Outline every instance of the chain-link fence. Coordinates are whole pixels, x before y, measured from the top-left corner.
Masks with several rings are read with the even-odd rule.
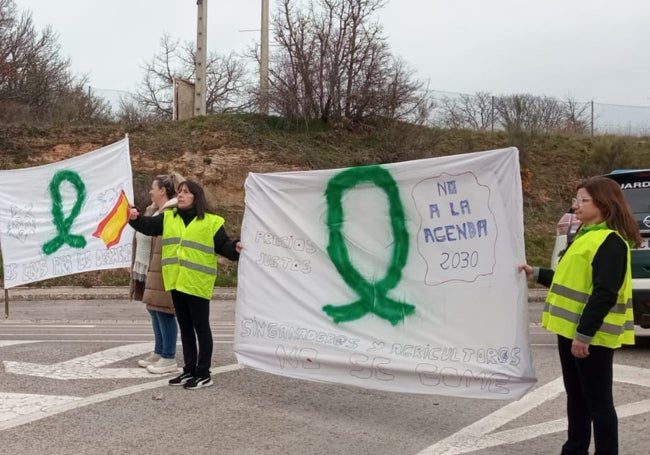
[[[650,106],[635,106],[576,101],[572,99],[561,99],[528,95],[518,95],[496,96],[489,93],[466,94],[453,92],[431,91],[430,96],[433,102],[433,109],[430,118],[432,124],[438,126],[494,131],[503,130],[516,130],[546,132],[571,132],[587,134],[608,134],[638,136],[650,136]]]
[[[650,106],[636,106],[593,103],[594,121],[594,132],[597,134],[610,134],[636,136],[650,136]]]
[[[429,123],[436,126],[463,128],[491,131],[518,129],[526,131],[555,132],[570,132],[595,135],[611,134],[633,136],[650,136],[650,106],[635,106],[576,101],[571,99],[561,99],[523,95],[496,96],[488,93],[467,94],[441,91],[430,91],[427,95],[431,98],[433,107],[429,117]],[[133,101],[133,93],[127,91],[92,87],[91,92],[95,95],[104,99],[110,104],[114,116],[121,110],[120,100]]]

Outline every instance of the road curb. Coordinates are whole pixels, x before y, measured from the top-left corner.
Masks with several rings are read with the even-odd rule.
[[[19,287],[8,289],[8,301],[56,300],[130,300],[130,293],[128,287],[97,287],[89,288],[69,286],[63,287],[36,288],[24,287]],[[236,288],[225,288],[221,287],[214,290],[212,300],[234,300],[236,297]],[[5,294],[0,292],[0,302],[4,302],[5,298]]]
[[[537,288],[533,289],[529,289],[528,292],[528,301],[531,302],[544,302],[546,298],[547,293],[547,289],[542,289]]]
[[[27,324],[49,324],[82,325],[93,325],[97,326],[102,325],[106,325],[106,326],[119,324],[132,325],[142,325],[151,326],[151,319],[147,320],[145,319],[59,319],[37,318],[31,318],[15,319],[11,317],[0,320],[0,324],[12,325]]]
[[[9,301],[54,300],[130,300],[129,287],[97,287],[89,288],[69,286],[63,287],[37,288],[19,287],[8,289]],[[236,300],[236,288],[219,287],[215,289],[212,298],[214,300]],[[538,288],[528,289],[528,298],[530,302],[537,302],[544,301],[546,296],[547,290]],[[4,302],[4,293],[0,293],[0,302]]]

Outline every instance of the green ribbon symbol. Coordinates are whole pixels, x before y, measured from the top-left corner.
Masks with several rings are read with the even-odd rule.
[[[86,245],[86,239],[81,235],[75,235],[70,233],[71,227],[75,219],[79,214],[86,196],[85,186],[80,176],[75,172],[68,170],[61,170],[56,172],[49,186],[49,189],[52,200],[52,207],[53,223],[57,230],[57,236],[43,245],[42,250],[46,255],[50,255],[55,252],[65,243],[74,248],[84,248]],[[64,217],[62,198],[60,190],[60,186],[65,180],[73,185],[77,193],[77,198],[73,207],[68,217]]]
[[[327,224],[329,229],[329,243],[327,249],[330,258],[346,284],[356,292],[360,299],[352,303],[340,306],[326,305],[322,308],[336,323],[356,320],[369,313],[373,313],[395,325],[415,311],[415,305],[396,301],[386,296],[387,292],[398,284],[402,276],[401,272],[407,260],[409,245],[409,238],[405,223],[405,216],[396,182],[388,171],[378,166],[367,166],[347,169],[331,179],[325,192],[328,208]],[[386,193],[389,203],[389,213],[394,239],[392,256],[385,277],[375,282],[368,282],[352,265],[342,230],[344,222],[342,200],[344,193],[357,185],[367,182],[376,185]]]

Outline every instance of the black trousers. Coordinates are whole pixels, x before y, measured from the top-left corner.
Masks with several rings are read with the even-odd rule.
[[[171,294],[180,330],[184,362],[184,372],[190,373],[195,376],[206,377],[210,374],[211,361],[213,350],[213,340],[209,320],[210,300],[173,290]]]
[[[568,438],[562,448],[561,455],[588,455],[591,436],[592,422],[594,437],[595,455],[618,455],[618,421],[613,399],[612,387],[613,383],[613,359],[614,349],[593,345],[589,345],[589,355],[583,359],[579,359],[573,356],[571,352],[572,340],[558,335],[558,347],[567,399]]]

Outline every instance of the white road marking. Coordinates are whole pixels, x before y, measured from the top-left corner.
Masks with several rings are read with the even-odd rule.
[[[0,431],[26,424],[61,413],[97,403],[159,387],[167,386],[168,378],[167,378],[94,395],[83,398],[64,396],[33,395],[21,397],[16,397],[17,394],[6,394],[0,393],[0,403],[13,400],[14,404],[29,403],[29,409],[24,409],[19,406],[14,408],[0,408]],[[244,368],[236,363],[212,369],[212,375],[216,375]]]
[[[81,379],[108,379],[131,378],[151,378],[151,374],[141,367],[129,368],[104,368],[104,366],[147,353],[151,351],[152,343],[148,342],[144,343],[140,342],[116,347],[66,361],[53,364],[37,364],[25,362],[9,361],[3,361],[5,372],[15,374],[62,380]],[[39,341],[0,341],[0,347],[20,344],[35,343]],[[232,340],[227,341],[215,340],[213,344],[232,344]]]
[[[7,324],[7,327],[16,328],[28,327],[32,328],[47,329],[93,329],[97,327],[97,325],[89,325],[67,324],[30,324],[16,323]]]
[[[10,421],[28,415],[32,415],[44,412],[51,408],[68,404],[82,399],[81,397],[65,396],[54,396],[30,394],[8,393],[0,393],[0,425],[4,422]]]
[[[11,361],[3,361],[5,372],[15,374],[42,377],[61,380],[78,379],[106,379],[129,378],[150,378],[151,374],[145,369],[140,367],[134,368],[101,368],[107,365],[126,359],[147,353],[151,351],[151,342],[125,345],[79,357],[63,362],[48,365]]]
[[[496,446],[521,442],[543,435],[566,430],[566,419],[559,419],[525,427],[497,432],[495,430],[547,401],[554,399],[564,392],[562,381],[560,377],[532,391],[517,401],[511,403],[429,447],[421,451],[416,455],[460,455]],[[614,381],[650,387],[650,370],[631,366],[614,364]],[[650,400],[644,400],[635,403],[631,403],[617,407],[617,412],[620,418],[627,417],[650,412]]]
[[[0,347],[11,346],[21,344],[35,343],[39,341],[23,340],[0,340]]]

